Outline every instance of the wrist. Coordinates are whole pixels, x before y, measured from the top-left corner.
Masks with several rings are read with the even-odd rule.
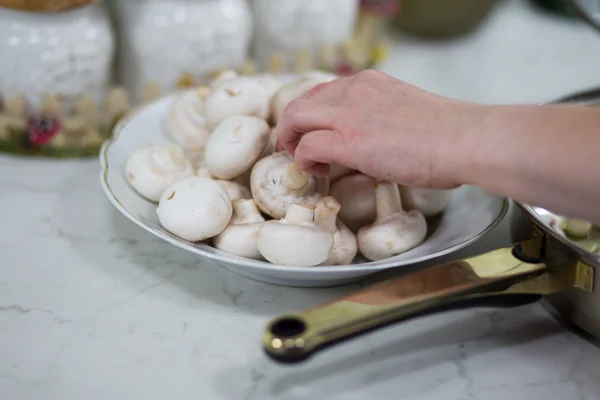
[[[530,189],[532,184],[539,175],[538,166],[540,158],[535,152],[537,142],[540,138],[539,133],[545,131],[543,122],[548,116],[548,110],[533,105],[509,106],[475,105],[465,129],[465,150],[464,157],[459,164],[460,178],[461,183],[478,186],[489,191],[506,197],[519,196]]]
[[[502,170],[504,167],[498,163],[506,158],[490,150],[496,147],[494,143],[497,130],[496,125],[502,125],[499,121],[504,118],[496,107],[492,106],[459,102],[452,108],[453,118],[445,121],[453,121],[450,124],[446,123],[444,129],[444,146],[440,147],[439,159],[442,160],[440,167],[443,175],[440,179],[452,186],[457,186],[465,184],[472,185],[477,185],[494,171]]]

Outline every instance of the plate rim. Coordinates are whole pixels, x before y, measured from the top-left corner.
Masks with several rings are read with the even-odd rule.
[[[112,145],[116,143],[127,126],[135,117],[159,102],[166,102],[180,95],[182,91],[177,91],[138,107],[130,112],[127,116],[118,121],[112,131],[110,136],[103,144],[100,149],[99,158],[101,164],[100,179],[102,188],[105,195],[118,210],[126,217],[144,230],[177,247],[208,259],[216,263],[233,264],[237,266],[250,268],[254,270],[285,271],[289,273],[304,273],[308,271],[321,273],[344,272],[353,273],[364,272],[369,274],[391,269],[405,267],[440,258],[458,251],[476,242],[499,225],[508,213],[510,203],[507,198],[493,195],[503,202],[498,213],[488,226],[477,234],[459,243],[439,251],[404,261],[384,261],[374,265],[370,262],[340,266],[322,266],[308,267],[276,265],[268,262],[236,257],[225,253],[221,254],[208,252],[198,247],[193,243],[178,238],[168,233],[150,228],[125,207],[120,202],[113,192],[108,181],[110,166],[108,160],[108,153]]]

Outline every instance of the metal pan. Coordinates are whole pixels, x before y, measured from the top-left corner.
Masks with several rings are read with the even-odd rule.
[[[518,204],[517,211],[511,218],[511,233],[515,241],[514,245],[474,257],[418,271],[373,286],[334,301],[295,313],[281,315],[267,324],[263,342],[264,350],[274,360],[285,363],[301,362],[316,352],[379,328],[413,318],[450,310],[477,307],[516,307],[545,299],[580,328],[600,339],[600,290],[593,291],[600,283],[600,257],[594,253],[596,245],[589,240],[577,241],[563,236],[547,222],[548,211],[525,204]],[[557,102],[590,105],[600,102],[600,89],[567,97]],[[596,236],[600,245],[600,231],[594,231]]]
[[[600,1],[596,0],[570,0],[570,4],[580,17],[592,27],[600,33]]]

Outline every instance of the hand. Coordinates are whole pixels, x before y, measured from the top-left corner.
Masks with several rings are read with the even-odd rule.
[[[350,77],[343,77],[329,83],[322,84],[291,102],[287,107],[277,127],[279,145],[295,157],[297,167],[319,177],[329,173],[329,164],[334,163],[346,166],[378,179],[391,181],[414,187],[453,188],[463,183],[459,178],[473,146],[472,126],[479,118],[479,106],[452,100],[433,94],[374,70],[367,70]]]

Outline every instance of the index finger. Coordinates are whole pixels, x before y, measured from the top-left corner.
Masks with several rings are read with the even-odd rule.
[[[344,76],[329,82],[324,82],[319,84],[292,100],[285,109],[277,125],[276,131],[279,143],[281,143],[282,147],[293,156],[296,148],[302,136],[306,133],[317,130],[327,129],[332,125],[335,112],[335,98],[338,97],[342,89],[352,81],[352,77]]]
[[[283,146],[283,148],[293,156],[300,140],[304,134],[316,130],[329,129],[333,123],[335,116],[335,109],[332,105],[308,98],[295,98],[287,107],[277,125],[276,131],[279,143]]]

